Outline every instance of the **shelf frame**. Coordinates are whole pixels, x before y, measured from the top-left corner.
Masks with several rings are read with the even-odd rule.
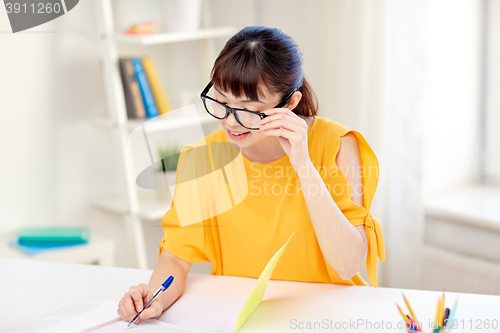
[[[107,106],[109,113],[109,118],[91,119],[93,123],[109,128],[112,132],[116,154],[117,164],[120,168],[120,182],[121,188],[119,198],[102,198],[93,201],[93,205],[104,210],[121,214],[123,217],[128,238],[133,240],[133,250],[137,262],[136,267],[142,269],[148,269],[145,240],[142,221],[160,219],[169,208],[169,203],[162,202],[157,200],[140,200],[132,166],[132,158],[128,145],[128,136],[131,131],[149,119],[138,119],[128,120],[127,115],[124,95],[118,63],[119,58],[118,49],[118,43],[126,43],[134,45],[143,46],[194,41],[200,41],[200,57],[203,61],[204,71],[209,73],[216,57],[212,38],[230,36],[236,32],[235,27],[228,27],[208,28],[190,32],[181,32],[161,33],[145,36],[133,36],[116,32],[114,22],[112,0],[94,0],[99,28],[98,36],[100,40],[100,44],[102,63],[102,73],[104,82]],[[155,130],[164,130],[187,127],[200,123],[205,124],[218,121],[208,116],[202,116],[198,119],[182,118],[171,119],[171,122],[167,122],[153,126]],[[211,26],[211,22],[205,18],[209,26]],[[204,11],[205,15],[208,15],[208,11]]]
[[[118,64],[118,55],[117,46],[114,39],[114,20],[111,0],[95,0],[95,4],[100,28],[100,43],[102,63],[102,70],[106,95],[107,105],[111,122],[118,125],[112,128],[114,143],[118,152],[117,157],[117,164],[122,166],[120,174],[120,182],[123,186],[124,198],[126,209],[122,213],[126,226],[128,237],[133,239],[137,263],[137,267],[141,269],[148,269],[145,240],[141,221],[139,217],[139,203],[134,181],[130,152],[128,148],[128,132],[121,130],[127,126],[127,115],[124,96]]]
[[[148,126],[148,131],[151,132],[160,131],[164,131],[181,128],[184,128],[201,124],[205,124],[216,123],[217,119],[207,114],[206,116],[201,116],[197,118],[191,117],[182,117],[184,118],[177,117],[167,118],[161,122],[157,122],[152,126]],[[121,125],[117,123],[113,123],[110,119],[101,117],[97,117],[89,119],[90,122],[96,125],[101,127],[110,129]],[[145,118],[144,119],[129,119],[124,127],[130,132],[143,124],[149,120]]]
[[[173,43],[208,39],[220,37],[232,36],[237,30],[233,27],[219,27],[217,28],[208,28],[195,31],[179,32],[170,32],[139,36],[134,35],[130,35],[123,33],[115,34],[114,38],[117,42],[142,45],[153,45]]]

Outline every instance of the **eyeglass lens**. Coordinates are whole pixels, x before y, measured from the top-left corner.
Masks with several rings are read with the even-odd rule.
[[[261,117],[257,114],[240,110],[238,110],[235,112],[237,120],[245,127],[252,128],[259,128],[260,124]],[[208,112],[216,118],[220,119],[224,118],[226,113],[226,109],[223,105],[219,103],[206,98],[204,102],[206,108]]]
[[[259,128],[260,124],[261,117],[257,114],[240,110],[237,110],[235,113],[237,119],[242,126],[249,128]],[[204,104],[208,112],[213,116],[220,119],[224,118],[226,111],[226,107],[221,103],[215,102],[210,99],[206,98],[204,100]],[[213,87],[206,96],[211,97],[215,99],[213,95]]]

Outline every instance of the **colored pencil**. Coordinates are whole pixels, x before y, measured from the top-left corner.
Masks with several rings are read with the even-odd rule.
[[[441,305],[440,310],[440,327],[443,327],[444,321],[444,309],[445,297],[445,293],[443,292]]]
[[[436,327],[440,326],[439,325],[439,321],[438,323],[439,317],[440,302],[441,298],[439,298],[436,306],[436,309],[434,321],[436,323]]]
[[[396,302],[396,305],[399,311],[405,322],[405,324],[408,320],[406,316],[404,314],[402,310]]]
[[[447,327],[451,327],[452,326],[452,322],[454,318],[456,311],[458,300],[458,295],[456,299],[456,300],[452,309],[450,312],[448,323]],[[451,330],[450,328],[449,333]]]
[[[410,312],[412,319],[416,321],[414,322],[417,322],[417,327],[418,325],[418,319],[417,319],[415,314],[412,309],[407,299],[404,295],[403,293],[403,297],[408,308],[408,309]]]

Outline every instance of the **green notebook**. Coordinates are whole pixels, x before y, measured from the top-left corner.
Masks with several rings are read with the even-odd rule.
[[[66,243],[84,243],[88,241],[90,233],[88,227],[44,227],[42,228],[27,228],[21,231],[18,235],[20,244],[27,243],[59,243],[57,242]]]

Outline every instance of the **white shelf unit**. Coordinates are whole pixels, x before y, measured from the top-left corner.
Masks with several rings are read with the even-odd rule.
[[[139,194],[139,203],[138,217],[142,220],[149,221],[158,220],[162,218],[171,205],[171,201],[164,200],[160,200],[154,196],[142,197]],[[115,193],[102,196],[92,202],[93,205],[107,211],[120,214],[124,212],[127,209],[124,202],[119,194]]]
[[[94,200],[93,205],[111,212],[122,214],[127,232],[135,242],[134,247],[136,255],[138,268],[147,269],[147,262],[146,249],[142,225],[142,220],[149,220],[160,219],[171,206],[168,202],[150,198],[145,200],[139,198],[132,168],[130,152],[128,148],[128,133],[146,120],[128,120],[118,62],[119,57],[117,43],[126,43],[144,46],[199,40],[201,49],[200,56],[208,72],[215,58],[213,48],[213,38],[228,37],[236,32],[236,28],[230,27],[201,29],[193,32],[184,32],[162,33],[146,36],[130,36],[118,33],[115,30],[112,6],[112,0],[94,0],[99,24],[99,33],[102,63],[102,67],[109,119],[95,119],[95,123],[105,126],[111,130],[113,134],[114,146],[118,153],[117,165],[121,166],[121,174],[120,181],[123,185],[123,193],[111,195]],[[158,130],[177,129],[193,125],[198,119],[185,118],[171,119],[167,122],[158,122]],[[207,115],[201,118],[202,123],[208,123],[216,120]]]
[[[166,117],[159,122],[150,123],[148,127],[148,131],[161,131],[192,126],[200,123],[203,124],[214,123],[218,120],[214,118],[207,114],[206,116],[194,117]],[[90,120],[95,124],[102,127],[106,128],[110,128],[120,126],[118,123],[113,123],[111,119],[107,118],[97,118]],[[144,123],[150,119],[129,119],[126,124],[121,124],[122,126],[125,125],[129,132],[140,126]]]
[[[219,37],[223,37],[231,35],[236,31],[231,27],[222,27],[218,28],[203,29],[196,31],[164,33],[160,33],[152,35],[138,36],[123,34],[116,34],[114,38],[116,41],[120,42],[143,45],[151,45],[171,43],[189,41],[209,39]]]

